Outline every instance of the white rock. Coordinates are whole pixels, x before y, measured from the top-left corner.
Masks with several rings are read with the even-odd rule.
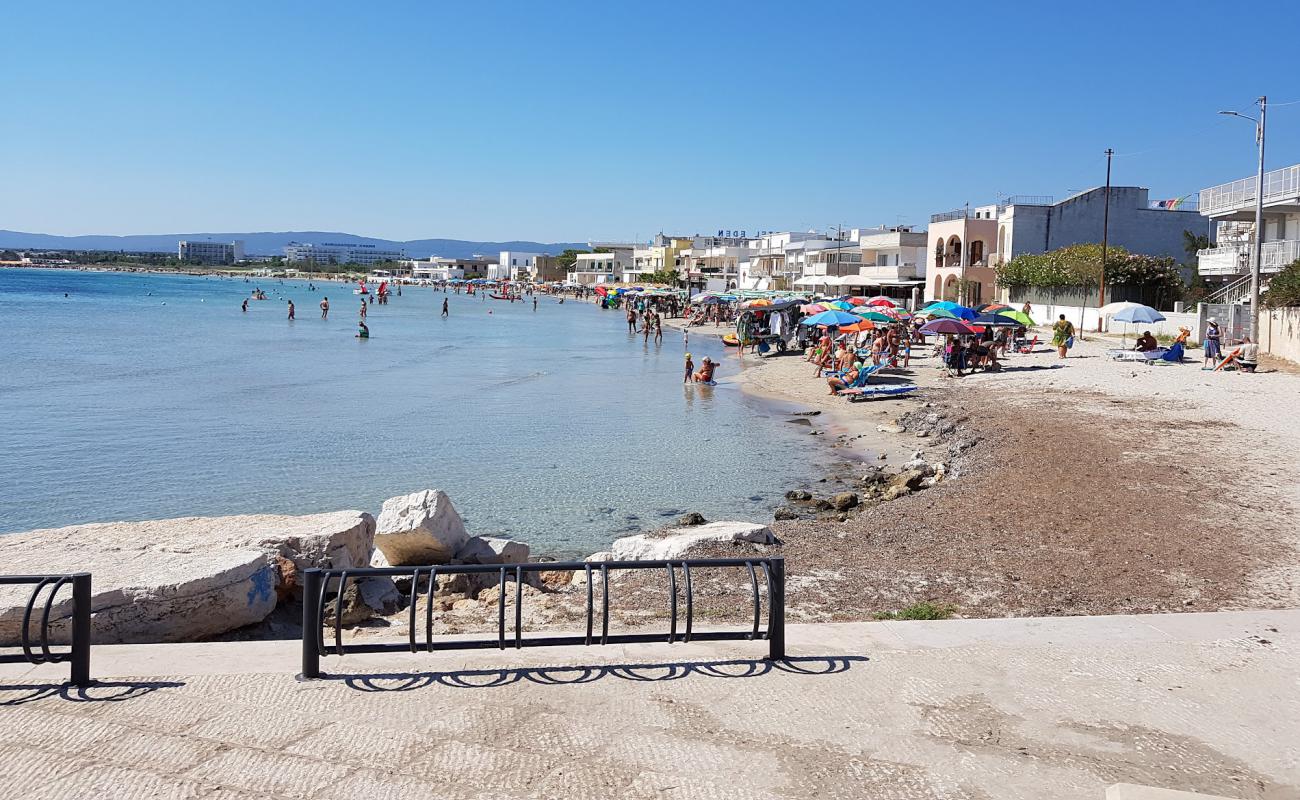
[[[392,498],[384,502],[377,524],[374,546],[382,551],[388,563],[394,566],[439,564],[449,562],[469,538],[462,521],[446,494],[439,490],[427,490]]]
[[[280,595],[292,593],[299,586],[298,571],[314,566],[351,567],[367,564],[374,527],[374,518],[357,510],[304,516],[258,515],[89,524],[0,536],[0,562],[12,573],[52,573],[91,572],[95,643],[191,641],[262,621],[275,607]],[[0,644],[17,640],[29,589],[0,586]],[[65,586],[51,612],[52,628],[56,636],[67,632],[72,609],[70,588]]]
[[[616,539],[611,550],[614,560],[656,560],[686,558],[694,546],[712,542],[773,544],[776,540],[767,525],[736,521],[720,521],[698,526],[671,529],[663,535],[640,534]]]
[[[527,562],[530,554],[530,548],[528,544],[504,538],[492,537],[471,537],[455,554],[456,560],[469,564],[514,564]]]

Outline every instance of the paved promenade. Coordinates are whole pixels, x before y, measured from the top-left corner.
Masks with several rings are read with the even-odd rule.
[[[95,687],[80,690],[58,687],[63,669],[0,666],[0,798],[569,798],[964,798],[1103,798],[1109,784],[1134,783],[1241,798],[1300,798],[1300,610],[1159,616],[802,625],[789,627],[790,661],[769,665],[760,642],[325,658],[326,680],[296,683],[297,642],[100,647],[94,652]]]

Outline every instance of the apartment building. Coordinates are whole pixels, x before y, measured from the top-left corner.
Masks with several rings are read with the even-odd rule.
[[[244,240],[236,240],[232,242],[224,242],[180,240],[178,244],[178,259],[190,263],[197,263],[207,265],[229,265],[245,260]]]

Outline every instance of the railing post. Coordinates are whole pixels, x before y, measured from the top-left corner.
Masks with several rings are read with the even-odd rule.
[[[769,660],[781,660],[785,658],[785,578],[783,557],[775,557],[770,560],[771,592],[769,603],[768,636],[769,640]]]
[[[303,572],[304,579],[302,634],[301,671],[297,677],[300,681],[320,678],[320,657],[318,642],[321,633],[320,604],[320,591],[324,575],[319,569],[313,568]]]
[[[73,574],[73,620],[70,657],[71,667],[70,681],[72,685],[83,687],[91,684],[90,671],[90,653],[92,637],[91,608],[92,603],[91,574],[87,573]]]

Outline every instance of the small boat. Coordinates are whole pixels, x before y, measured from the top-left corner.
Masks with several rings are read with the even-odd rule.
[[[512,300],[513,298],[508,295],[499,295],[490,293],[489,295],[492,299],[503,300]]]

